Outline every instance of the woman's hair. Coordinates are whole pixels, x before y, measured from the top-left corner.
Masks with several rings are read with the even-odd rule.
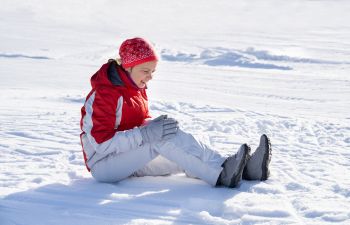
[[[120,67],[122,63],[121,64],[121,59],[119,58],[110,58],[108,61],[108,63],[112,62],[116,62]]]
[[[120,67],[122,63],[122,62],[120,58],[116,58],[116,60],[115,60]]]

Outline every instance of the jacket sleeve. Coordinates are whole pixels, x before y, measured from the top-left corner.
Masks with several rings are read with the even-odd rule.
[[[106,88],[101,88],[93,93],[85,103],[85,108],[86,114],[83,120],[83,129],[94,151],[100,154],[108,154],[114,152],[124,152],[139,147],[142,143],[142,137],[139,128],[135,128],[128,130],[117,132],[118,125],[119,126],[122,114],[123,98],[121,95],[116,95]]]

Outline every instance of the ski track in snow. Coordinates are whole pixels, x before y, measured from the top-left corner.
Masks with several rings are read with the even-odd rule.
[[[60,219],[67,220],[72,224],[82,221],[90,221],[86,224],[109,224],[119,216],[119,223],[155,223],[234,224],[238,222],[243,224],[262,223],[302,223],[310,221],[343,222],[348,221],[350,216],[347,210],[350,194],[348,190],[349,178],[343,175],[350,173],[348,162],[349,154],[346,150],[349,146],[350,127],[339,123],[285,117],[274,115],[266,115],[244,110],[182,102],[173,102],[155,101],[151,106],[151,112],[155,115],[166,113],[179,119],[182,129],[194,134],[197,138],[226,155],[234,153],[243,142],[250,143],[253,149],[257,146],[259,135],[265,133],[271,137],[273,150],[271,166],[272,176],[267,182],[242,182],[239,188],[231,190],[224,188],[212,188],[198,180],[187,178],[182,174],[165,177],[154,177],[134,178],[115,184],[101,184],[94,181],[85,170],[79,143],[79,115],[71,110],[78,111],[84,101],[81,96],[67,97],[55,99],[49,97],[45,99],[46,109],[41,112],[29,108],[17,114],[7,108],[2,107],[0,136],[2,140],[0,147],[2,153],[0,182],[2,191],[10,193],[4,196],[0,203],[2,224],[12,224],[5,218],[15,218],[15,214],[21,212],[21,218],[16,219],[16,223],[42,224],[36,218],[44,213],[47,218],[53,218],[50,223],[59,224]],[[60,110],[55,109],[54,105],[61,105]],[[32,101],[43,101],[41,97]],[[259,198],[259,206],[254,202]]]
[[[0,58],[27,58],[31,59],[46,60],[51,58],[44,56],[33,56],[21,54],[12,54],[0,53]]]

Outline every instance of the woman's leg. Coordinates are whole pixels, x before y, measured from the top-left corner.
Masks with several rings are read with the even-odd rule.
[[[160,155],[148,163],[142,168],[136,171],[133,175],[141,177],[144,176],[163,176],[177,173],[181,173],[185,171],[181,168],[175,163],[167,159]]]
[[[102,182],[116,182],[126,178],[134,174],[137,176],[156,175],[166,175],[171,173],[180,172],[184,170],[188,176],[199,178],[205,181],[214,187],[223,168],[221,166],[226,159],[200,142],[197,141],[192,135],[179,130],[173,138],[159,142],[145,145],[137,149],[118,154],[112,153],[96,163],[91,169],[92,174],[95,179]],[[168,160],[156,157],[160,155]]]
[[[221,167],[226,158],[222,156],[216,152],[212,150],[195,139],[192,135],[185,132],[179,129],[177,133],[173,138],[152,144],[151,147],[162,156],[171,161],[177,164],[179,167],[184,169],[187,175],[199,178],[205,181],[211,185],[215,186],[218,178],[223,168]]]
[[[139,148],[125,152],[117,154],[115,153],[111,153],[101,160],[97,162],[92,166],[91,171],[93,177],[97,180],[101,182],[116,182],[124,179],[132,175],[136,171],[142,168],[159,155],[158,153],[151,149],[149,144],[145,144]]]

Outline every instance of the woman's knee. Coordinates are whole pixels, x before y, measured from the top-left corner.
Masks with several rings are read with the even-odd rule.
[[[106,183],[113,183],[121,181],[130,176],[129,174],[118,174],[114,172],[110,171],[102,171],[99,169],[93,167],[91,170],[91,173],[95,180],[99,182]]]

